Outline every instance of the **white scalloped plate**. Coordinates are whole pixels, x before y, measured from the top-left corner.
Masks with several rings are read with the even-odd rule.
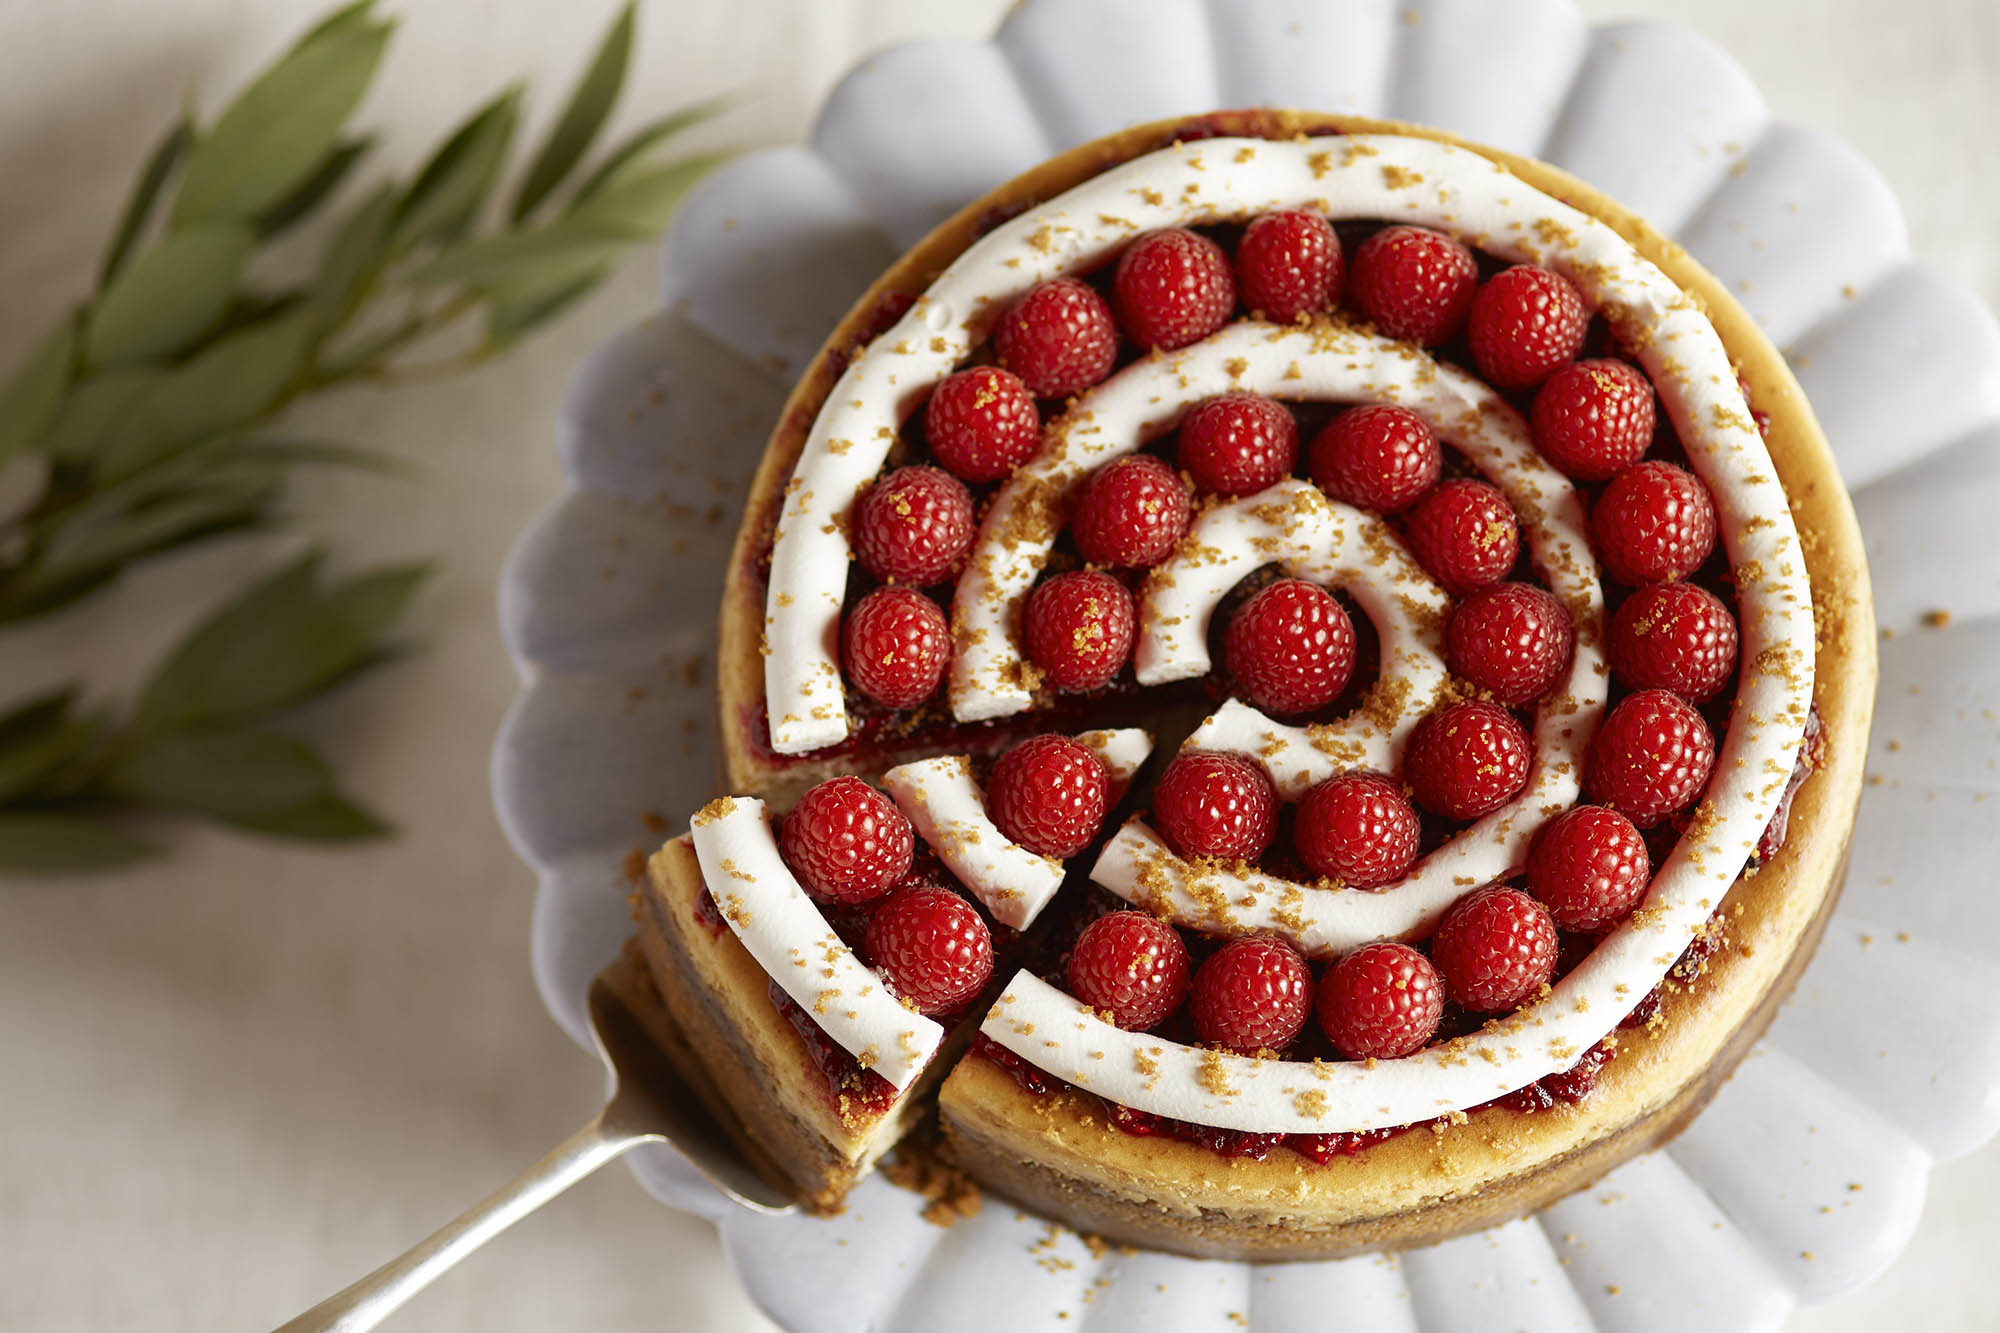
[[[863,63],[832,93],[807,146],[760,152],[723,169],[689,200],[664,247],[663,313],[609,341],[581,370],[557,431],[569,489],[519,540],[501,582],[501,619],[524,686],[494,748],[492,786],[504,827],[540,877],[532,961],[546,1004],[580,1042],[586,981],[629,932],[621,860],[652,840],[641,812],[680,817],[713,794],[711,677],[713,613],[738,501],[787,386],[855,295],[907,245],[965,201],[1061,149],[1139,120],[1253,103],[1317,107],[1424,122],[1555,162],[1654,219],[1729,283],[1789,355],[1839,456],[1864,521],[1885,641],[1872,771],[1843,904],[1794,1001],[1708,1110],[1682,1138],[1536,1218],[1392,1259],[1266,1266],[1090,1252],[1078,1239],[1000,1205],[947,1232],[920,1221],[913,1197],[871,1180],[840,1219],[764,1218],[729,1209],[669,1152],[635,1163],[652,1193],[716,1221],[747,1289],[779,1322],[797,1329],[1214,1329],[1234,1314],[1258,1329],[1768,1330],[1793,1308],[1863,1284],[1890,1263],[1917,1222],[1930,1166],[1980,1145],[2000,1127],[2000,1026],[1988,1002],[2000,975],[2000,897],[1966,871],[2000,864],[2000,823],[1977,807],[1996,786],[2000,592],[1986,518],[2000,506],[2000,326],[1969,294],[1910,262],[1898,207],[1875,172],[1838,142],[1770,120],[1755,87],[1726,55],[1688,31],[1650,24],[1590,28],[1561,0],[1027,0],[989,43],[920,43]],[[1958,616],[1949,629],[1923,628],[1924,613],[1943,603]]]

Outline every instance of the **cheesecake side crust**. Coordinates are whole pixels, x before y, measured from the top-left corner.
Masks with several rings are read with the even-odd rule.
[[[1316,1260],[1430,1244],[1523,1217],[1583,1189],[1626,1161],[1671,1139],[1708,1103],[1768,1026],[1804,968],[1834,906],[1830,895],[1785,973],[1697,1078],[1679,1084],[1662,1103],[1632,1115],[1647,1080],[1613,1078],[1628,1054],[1623,1048],[1582,1103],[1524,1113],[1497,1106],[1473,1112],[1466,1124],[1422,1127],[1321,1165],[1280,1147],[1261,1161],[1225,1157],[1197,1144],[1127,1134],[1106,1122],[1095,1099],[1066,1089],[1042,1096],[1023,1090],[1007,1071],[985,1059],[964,1059],[949,1075],[939,1102],[945,1141],[954,1161],[994,1192],[1103,1240],[1199,1257],[1267,1262]],[[1532,1169],[1515,1170],[1525,1154],[1536,1162]]]
[[[1420,1244],[1522,1214],[1573,1190],[1677,1132],[1726,1078],[1804,966],[1837,894],[1859,794],[1875,683],[1875,626],[1859,529],[1825,441],[1789,368],[1721,283],[1643,220],[1557,169],[1424,128],[1353,117],[1274,111],[1224,112],[1136,127],[1069,151],[970,205],[912,249],[864,294],[793,391],[753,483],[722,605],[719,692],[725,757],[733,790],[765,793],[781,804],[829,773],[886,767],[904,756],[878,752],[863,766],[841,758],[774,761],[752,743],[764,706],[761,644],[765,586],[755,570],[781,505],[783,488],[819,408],[886,295],[919,292],[978,236],[985,220],[1044,201],[1114,164],[1166,145],[1187,129],[1275,138],[1339,132],[1411,134],[1457,144],[1503,165],[1526,182],[1608,223],[1701,304],[1736,363],[1755,409],[1771,418],[1766,440],[1798,524],[1812,581],[1818,644],[1813,700],[1824,729],[1822,762],[1797,794],[1785,848],[1723,901],[1728,944],[1694,987],[1666,995],[1657,1024],[1621,1035],[1620,1051],[1582,1106],[1524,1116],[1497,1107],[1472,1113],[1466,1122],[1402,1136],[1340,1163],[1340,1190],[1313,1189],[1310,1218],[1285,1219],[1300,1191],[1295,1179],[1241,1171],[1206,1214],[1200,1190],[1219,1165],[1255,1167],[1172,1141],[1135,1139],[1097,1124],[1096,1148],[1121,1160],[1124,1180],[1107,1189],[1092,1158],[1058,1152],[1064,1137],[1008,1100],[1037,1101],[987,1062],[967,1061],[952,1073],[941,1100],[948,1136],[983,1182],[1077,1228],[1181,1253],[1284,1259]],[[1138,1158],[1114,1149],[1134,1144],[1149,1150]]]
[[[793,1190],[803,1205],[816,1212],[837,1212],[844,1196],[906,1126],[913,1097],[903,1096],[881,1117],[839,1115],[799,1035],[769,999],[770,978],[727,929],[718,934],[695,915],[694,904],[705,890],[690,842],[683,838],[667,843],[649,862],[647,878],[635,894],[636,941],[650,980],[661,998],[666,1030],[661,1046],[737,1143],[764,1173]]]

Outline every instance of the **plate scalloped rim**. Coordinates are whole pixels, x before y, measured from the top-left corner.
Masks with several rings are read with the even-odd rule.
[[[1819,953],[1769,1035],[1684,1136],[1536,1217],[1397,1257],[1267,1266],[1104,1252],[1003,1205],[945,1232],[920,1221],[914,1197],[871,1179],[839,1219],[763,1218],[730,1208],[669,1150],[639,1154],[632,1165],[651,1193],[714,1222],[749,1293],[780,1323],[798,1330],[1077,1327],[1113,1333],[1218,1327],[1228,1317],[1268,1333],[1305,1328],[1666,1330],[1778,1328],[1792,1308],[1862,1285],[1893,1261],[1917,1223],[1929,1169],[2000,1131],[2000,1019],[1966,1002],[2000,982],[2000,895],[1949,895],[1965,867],[2000,860],[2000,824],[1974,808],[1999,788],[2000,594],[1962,576],[1995,560],[1977,519],[2000,501],[2000,327],[1972,295],[1910,261],[1899,207],[1873,169],[1836,140],[1771,120],[1747,75],[1706,39],[1665,24],[1587,25],[1564,0],[1025,0],[989,42],[918,42],[864,60],[833,90],[806,145],[762,151],[723,168],[689,198],[662,249],[662,312],[607,341],[580,369],[557,426],[567,490],[518,539],[499,583],[502,630],[523,682],[494,746],[490,781],[503,828],[538,877],[531,964],[549,1010],[581,1044],[586,981],[628,933],[626,859],[658,837],[646,814],[691,810],[713,793],[712,613],[740,495],[788,384],[853,297],[902,249],[961,204],[1060,149],[1132,122],[1228,105],[1295,104],[1421,121],[1555,162],[1658,221],[1732,288],[1790,356],[1855,491],[1885,628],[1879,713],[1846,894]],[[1949,628],[1922,628],[1940,588],[1970,599]],[[1897,531],[1940,534],[1926,545],[1881,540]]]

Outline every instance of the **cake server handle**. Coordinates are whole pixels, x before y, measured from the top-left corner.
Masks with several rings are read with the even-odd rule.
[[[456,1217],[412,1249],[281,1326],[274,1333],[354,1333],[373,1328],[448,1269],[501,1232],[600,1167],[640,1143],[661,1140],[661,1135],[617,1131],[607,1127],[601,1113],[512,1181]]]
[[[357,1333],[374,1328],[428,1284],[493,1237],[608,1162],[643,1143],[661,1142],[673,1144],[705,1179],[736,1204],[768,1215],[792,1212],[796,1205],[788,1192],[769,1182],[746,1160],[657,1047],[609,977],[622,965],[615,962],[593,981],[588,998],[589,1023],[605,1060],[615,1076],[615,1088],[606,1106],[583,1127],[511,1182],[452,1220],[409,1251],[278,1328],[274,1333]]]

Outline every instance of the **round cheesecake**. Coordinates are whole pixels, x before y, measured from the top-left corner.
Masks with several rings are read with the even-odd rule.
[[[997,993],[927,1043],[946,1143],[987,1187],[1105,1239],[1200,1256],[1312,1258],[1429,1242],[1533,1211],[1673,1135],[1728,1076],[1802,970],[1840,886],[1874,689],[1874,634],[1861,540],[1826,444],[1783,360],[1719,283],[1646,223],[1558,170],[1419,127],[1297,112],[1241,111],[1137,127],[1069,151],[968,206],[885,272],[834,333],[790,398],[754,482],[723,597],[719,690],[730,789],[782,809],[817,783],[963,755],[966,773],[1032,736],[1141,725],[1171,742],[1133,789],[1136,813],[1050,877]],[[1117,913],[1144,913],[1180,939],[1187,963],[1167,1015],[1144,1025],[1078,978],[1078,940]],[[1308,855],[1313,792],[1371,774],[1409,827],[1407,854],[1378,883]],[[1608,812],[1643,868],[1626,900],[1577,906],[1530,862],[1556,817],[1581,805]],[[1235,286],[1299,273],[1248,268],[1253,221],[1309,213],[1339,259],[1320,302],[1272,319]],[[1445,460],[1409,489],[1321,464],[1323,441],[1360,408],[1391,408]],[[1393,1050],[1327,998],[1346,959],[1388,944],[1430,990]],[[1247,773],[1258,842],[1206,842],[1169,786],[1217,755]],[[1136,528],[1087,533],[1122,461],[1121,486],[1166,486],[1185,501],[1163,545]],[[1032,406],[962,392],[982,456],[949,448],[939,386],[998,369],[1033,380]],[[1726,680],[1714,640],[1648,639],[1666,606],[1699,603],[1729,623]],[[1393,229],[1469,267],[1457,278],[1361,255]],[[1282,964],[1258,1002],[1227,990],[1252,945]],[[1631,454],[1601,465],[1587,454],[1617,432],[1636,391],[1646,407]],[[1582,384],[1568,435],[1553,399],[1579,363],[1620,382]],[[738,1012],[768,981],[740,966]],[[654,971],[688,969],[656,935]],[[681,856],[683,897],[703,891],[692,857]],[[734,949],[719,929],[680,946]],[[1022,309],[1073,303],[1037,326]]]

